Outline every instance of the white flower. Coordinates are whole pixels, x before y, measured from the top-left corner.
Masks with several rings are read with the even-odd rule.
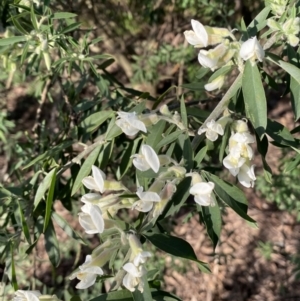
[[[227,46],[223,44],[221,44],[210,50],[208,51],[204,50],[200,50],[199,54],[198,55],[198,60],[201,65],[205,68],[209,68],[213,71],[221,66],[226,64],[231,58],[234,53],[232,53],[231,57],[229,54],[228,58],[226,55],[226,60],[222,59],[228,51],[229,50]]]
[[[240,168],[246,161],[246,159],[242,157],[239,156],[238,150],[234,149],[223,159],[223,164],[229,171],[233,176],[235,176],[239,173],[240,169]]]
[[[219,89],[223,86],[225,78],[225,77],[226,76],[222,75],[220,76],[219,76],[209,83],[204,86],[205,90],[208,91],[212,91],[218,89]]]
[[[192,19],[191,22],[191,23],[193,30],[185,31],[184,34],[186,39],[190,44],[200,48],[205,47],[208,45],[208,35],[204,26],[198,21]]]
[[[134,257],[133,262],[136,267],[140,266],[140,265],[145,263],[147,259],[148,258],[152,257],[152,253],[151,253],[147,251],[142,251],[140,252]]]
[[[98,275],[103,275],[103,271],[100,266],[92,265],[92,256],[87,254],[86,259],[84,264],[83,264],[79,267],[79,271],[72,274],[69,278],[71,280],[77,277],[80,281],[76,286],[77,289],[85,289],[93,285],[95,282]]]
[[[253,62],[255,62],[255,60],[260,60],[258,61],[262,62],[265,55],[265,53],[262,47],[259,43],[256,37],[257,36],[254,37],[249,39],[242,44],[239,54],[241,58],[245,61],[249,60],[249,59]]]
[[[141,150],[141,154],[136,154],[132,156],[134,158],[133,161],[134,166],[138,169],[142,171],[145,171],[150,169],[150,168],[156,173],[158,172],[160,165],[159,159],[156,153],[153,148],[148,145],[144,144],[146,145],[142,145]]]
[[[136,112],[129,113],[125,112],[117,112],[119,120],[116,120],[116,125],[121,128],[121,129],[125,134],[129,136],[133,136],[137,134],[140,131],[147,133],[147,129],[145,125],[142,121],[137,118]]]
[[[100,192],[103,193],[105,189],[104,186],[104,181],[106,180],[106,176],[102,170],[93,165],[92,168],[92,176],[90,176],[83,178],[82,182],[84,186],[85,186],[89,189],[92,189]]]
[[[247,163],[246,163],[241,166],[241,167],[238,174],[238,179],[241,184],[245,187],[250,188],[250,187],[254,187],[254,182],[256,179],[254,172],[254,165],[249,166]]]
[[[41,296],[41,293],[38,291],[31,291],[21,290],[17,290],[13,299],[13,301],[39,301],[39,296]]]
[[[138,267],[136,267],[133,263],[129,262],[124,265],[123,268],[127,273],[124,277],[123,280],[123,284],[129,291],[134,292],[136,287],[138,286],[138,290],[142,292],[143,292],[144,287],[144,283],[142,277],[146,274],[146,270],[142,265]]]
[[[200,135],[205,132],[206,134],[207,139],[208,139],[211,141],[216,141],[218,137],[218,135],[222,135],[224,134],[224,130],[221,124],[218,123],[213,120],[212,120],[208,122],[207,122],[205,127],[201,127],[199,128],[198,133]]]
[[[202,206],[213,206],[215,205],[214,200],[212,196],[212,192],[215,186],[214,183],[210,182],[201,182],[194,184],[190,189],[190,194],[194,195],[194,198],[195,202]]]
[[[229,140],[229,152],[237,154],[234,156],[238,157],[240,156],[251,160],[253,156],[253,151],[251,147],[247,144],[255,142],[254,141],[254,137],[249,132],[245,132],[241,133],[236,133],[231,136]]]
[[[148,192],[143,192],[143,187],[139,187],[136,193],[140,199],[140,200],[134,203],[132,207],[133,208],[139,210],[137,211],[145,212],[149,212],[153,207],[153,203],[156,202],[160,202],[161,200],[160,196],[155,192],[147,191]]]
[[[90,203],[86,203],[85,205],[81,207],[82,212],[78,214],[79,216],[79,222],[80,224],[84,229],[87,234],[91,234],[102,233],[104,230],[104,219],[103,219],[101,210],[98,205],[94,205]]]

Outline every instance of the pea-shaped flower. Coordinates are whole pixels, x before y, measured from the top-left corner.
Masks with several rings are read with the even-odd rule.
[[[198,21],[192,19],[191,22],[191,23],[193,30],[185,31],[184,34],[186,39],[190,44],[200,48],[205,47],[207,46],[208,42],[208,35],[206,30],[204,26]]]
[[[137,134],[140,131],[147,133],[147,129],[145,125],[142,121],[138,119],[136,112],[128,112],[130,113],[124,112],[117,112],[118,116],[118,118],[116,121],[116,125],[121,128],[121,129],[125,134],[129,136],[133,136]]]
[[[80,224],[84,229],[87,234],[91,234],[102,233],[104,230],[104,219],[103,219],[101,210],[98,205],[94,205],[90,203],[86,203],[85,205],[81,207],[82,212],[79,213],[79,222]]]
[[[106,176],[102,170],[93,165],[92,168],[92,176],[85,177],[82,181],[83,184],[89,189],[91,189],[103,193],[105,189],[104,187],[104,183],[106,179]]]
[[[143,187],[139,187],[136,193],[138,196],[140,200],[139,200],[133,204],[132,208],[139,210],[137,211],[145,212],[149,212],[153,207],[154,203],[159,202],[161,201],[161,197],[158,194],[158,193],[150,191],[143,192]]]
[[[254,64],[256,60],[259,60],[261,62],[262,62],[265,55],[265,53],[262,47],[259,43],[256,37],[256,36],[249,39],[242,44],[239,54],[241,58],[245,61],[249,60],[250,59],[253,64]]]
[[[214,199],[212,196],[212,192],[215,186],[214,183],[210,182],[199,182],[195,184],[190,188],[190,194],[194,195],[194,198],[195,202],[202,206],[215,206]]]
[[[221,124],[215,121],[216,120],[212,120],[208,122],[207,122],[205,126],[199,128],[198,133],[200,135],[205,132],[206,136],[206,138],[210,140],[211,141],[216,141],[218,137],[218,135],[224,135],[224,130]]]
[[[146,145],[142,145],[141,150],[141,154],[136,154],[132,156],[133,160],[133,163],[136,168],[142,171],[146,171],[150,169],[150,168],[156,173],[158,172],[160,165],[159,159],[156,153],[153,148],[148,145],[144,144]]]
[[[143,292],[144,288],[144,284],[143,279],[142,280],[143,275],[147,273],[147,270],[141,265],[137,267],[133,263],[129,262],[123,266],[123,269],[128,273],[124,276],[123,280],[123,284],[129,291],[134,292],[136,288],[136,286],[139,291]]]

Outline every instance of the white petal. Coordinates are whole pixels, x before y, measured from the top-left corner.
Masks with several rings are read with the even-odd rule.
[[[256,179],[254,172],[254,165],[253,165],[250,167],[245,164],[244,164],[240,170],[239,174],[238,175],[238,179],[241,184],[245,187],[249,188],[250,187],[254,187],[254,182]]]
[[[77,289],[85,289],[91,286],[95,283],[97,276],[96,274],[86,274],[76,286]]]
[[[252,38],[251,38],[244,42],[241,47],[240,50],[239,54],[242,59],[246,61],[247,60],[254,56],[255,52],[255,45],[256,37]]]
[[[94,190],[98,190],[98,187],[93,177],[89,176],[84,178],[83,178],[82,182],[84,186],[88,188],[89,189]]]
[[[93,177],[98,188],[97,190],[101,192],[102,194],[104,191],[104,182],[106,178],[106,176],[103,171],[98,168],[97,167],[93,165],[92,167],[92,171]]]
[[[196,35],[194,31],[190,30],[189,31],[185,31],[184,33],[185,37],[189,44],[194,45],[199,45],[199,47],[203,47],[204,46],[201,39]]]
[[[190,194],[195,195],[204,195],[209,194],[213,191],[215,184],[211,182],[200,182],[202,183],[197,183],[190,188]]]
[[[102,216],[102,213],[99,207],[95,205],[91,205],[94,206],[91,208],[90,215],[93,222],[98,232],[98,233],[102,233],[104,230],[104,220]]]
[[[208,42],[208,35],[204,26],[198,21],[192,19],[191,22],[192,27],[194,32],[201,42],[202,47],[206,47]]]
[[[208,140],[209,138],[209,140],[214,142],[215,141],[216,141],[218,137],[218,133],[216,133],[216,132],[209,129],[206,131],[206,136]]]
[[[212,200],[211,195],[195,195],[194,199],[196,203],[197,203],[202,206],[208,206],[212,205]]]
[[[132,205],[132,208],[137,210],[141,212],[149,212],[153,207],[153,202],[149,202],[140,200],[136,202]]]
[[[156,153],[153,148],[148,145],[142,145],[141,149],[142,153],[144,156],[146,161],[154,172],[157,173],[159,169],[160,166],[159,159]]]
[[[123,284],[129,291],[134,292],[135,290],[135,288],[138,284],[138,282],[135,276],[134,278],[131,274],[127,273],[124,277],[123,280]]]
[[[198,60],[201,65],[205,68],[209,68],[213,71],[217,66],[218,60],[218,58],[212,59],[207,56],[207,54],[208,52],[204,50],[200,50],[199,54],[198,55]]]
[[[83,195],[81,199],[82,202],[85,203],[94,203],[95,201],[99,201],[101,199],[101,195],[97,193],[89,193],[84,195]]]
[[[147,129],[145,125],[142,121],[138,120],[130,120],[130,124],[137,129],[146,133],[147,131]]]
[[[155,192],[147,191],[148,192],[144,192],[140,193],[140,198],[142,201],[153,202],[160,202],[161,200],[160,196]]]
[[[144,157],[140,155],[134,155],[135,158],[133,159],[133,163],[136,168],[141,171],[146,171],[150,169],[150,166]]]
[[[141,277],[141,275],[140,271],[133,263],[129,262],[127,263],[123,266],[123,269],[131,275],[135,277]]]

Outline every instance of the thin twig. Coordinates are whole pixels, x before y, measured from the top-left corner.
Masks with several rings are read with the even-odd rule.
[[[51,78],[48,78],[46,82],[43,90],[41,96],[41,100],[37,109],[36,114],[35,122],[33,128],[32,126],[32,131],[33,133],[37,131],[38,127],[40,126],[40,122],[39,121],[41,116],[42,110],[42,108],[45,102],[46,102],[47,96],[48,91],[51,83]]]

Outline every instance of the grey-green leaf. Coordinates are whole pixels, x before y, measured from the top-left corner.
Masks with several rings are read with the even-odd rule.
[[[242,88],[246,112],[247,116],[251,121],[261,140],[264,135],[267,123],[267,106],[264,88],[263,87],[260,74],[257,65],[252,66],[251,61],[246,61],[242,82]]]

